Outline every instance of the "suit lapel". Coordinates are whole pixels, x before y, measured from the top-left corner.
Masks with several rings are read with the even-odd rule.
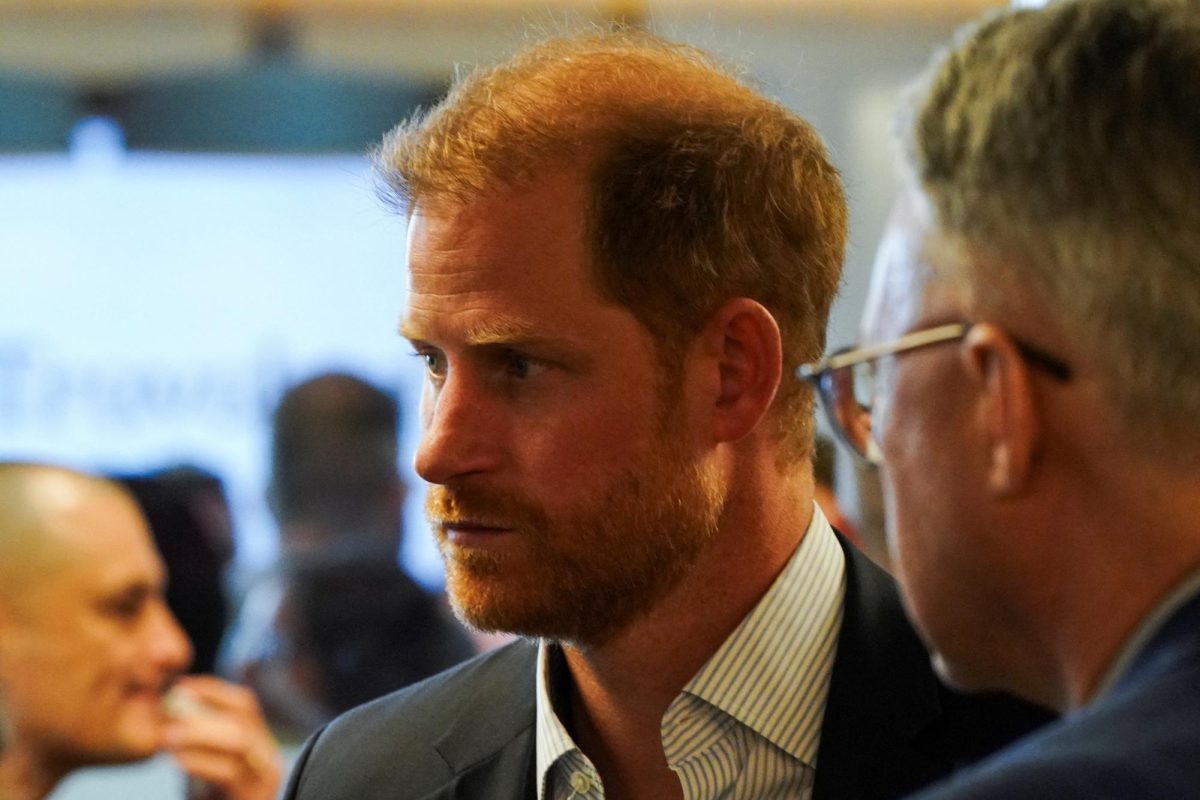
[[[453,773],[452,779],[437,791],[424,796],[421,800],[461,800],[502,797],[516,800],[535,797],[533,775],[535,760],[535,688],[536,646],[525,641],[508,646],[515,650],[482,680],[464,690],[471,694],[456,706],[461,710],[458,717],[450,721],[445,731],[432,746]]]
[[[931,759],[912,742],[940,713],[938,685],[929,667],[927,653],[906,622],[892,579],[840,537],[846,556],[846,589],[843,618],[822,728],[813,800],[864,800],[897,796],[905,786],[917,787],[947,770],[943,760]],[[535,798],[535,689],[536,647],[523,643],[482,681],[475,683],[459,708],[465,709],[433,746],[453,775],[446,785],[420,800],[474,800],[478,798]]]
[[[433,793],[423,796],[420,800],[482,800],[486,798],[512,798],[518,800],[535,798],[534,781],[534,729],[529,728],[507,743],[484,761],[462,766],[456,773],[452,781]]]
[[[942,688],[931,671],[928,654],[905,618],[893,580],[839,535],[846,558],[846,586],[842,627],[833,666],[816,766],[813,800],[880,800],[902,796],[948,773],[961,759],[977,757],[1045,719],[1027,709],[1015,711],[1011,701],[964,700]],[[445,785],[421,800],[480,800],[500,797],[516,800],[536,797],[535,758],[535,688],[536,646],[524,642],[512,645],[481,680],[465,686],[456,716],[433,746],[452,775]]]
[[[904,786],[916,786],[945,769],[944,762],[930,759],[913,744],[918,734],[941,714],[938,685],[930,667],[927,653],[906,620],[892,579],[838,535],[846,556],[846,588],[842,626],[832,673],[817,760],[813,800],[859,799],[897,796]]]

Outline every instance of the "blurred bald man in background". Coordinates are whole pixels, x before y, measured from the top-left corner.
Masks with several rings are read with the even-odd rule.
[[[138,761],[166,749],[192,778],[190,796],[226,800],[272,800],[281,778],[277,750],[250,692],[210,677],[178,678],[192,658],[191,646],[164,603],[165,572],[134,499],[114,483],[73,471],[45,465],[0,463],[0,673],[7,735],[0,756],[0,799],[33,800],[46,797],[63,778],[80,767]]]

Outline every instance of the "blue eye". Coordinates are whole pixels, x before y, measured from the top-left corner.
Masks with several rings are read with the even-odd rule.
[[[442,354],[434,351],[415,352],[414,355],[422,360],[429,375],[433,377],[444,377],[445,373],[445,363]]]

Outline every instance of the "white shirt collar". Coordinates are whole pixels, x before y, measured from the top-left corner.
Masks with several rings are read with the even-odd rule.
[[[829,523],[815,502],[813,517],[800,545],[761,600],[684,688],[683,692],[721,710],[809,767],[814,766],[841,619],[845,584],[845,557]],[[536,686],[536,770],[539,800],[543,799],[547,773],[561,757],[580,752],[554,710],[551,687],[551,643],[543,641],[539,646]],[[681,694],[664,715],[664,728],[681,698]]]
[[[813,519],[798,549],[762,599],[683,690],[717,707],[802,762],[812,766],[815,762],[820,728],[841,622],[845,580],[845,556],[829,523],[816,505]]]

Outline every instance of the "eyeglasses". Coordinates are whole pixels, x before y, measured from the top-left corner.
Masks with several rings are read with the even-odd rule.
[[[797,376],[817,389],[830,424],[836,434],[858,457],[871,464],[880,464],[881,453],[873,437],[872,409],[876,407],[879,359],[933,345],[964,339],[975,323],[962,322],[945,324],[912,332],[892,341],[866,347],[843,349],[818,362],[801,365],[797,370]],[[1013,339],[1016,349],[1030,365],[1040,369],[1061,382],[1069,381],[1073,375],[1070,366],[1061,360],[1019,340]]]

